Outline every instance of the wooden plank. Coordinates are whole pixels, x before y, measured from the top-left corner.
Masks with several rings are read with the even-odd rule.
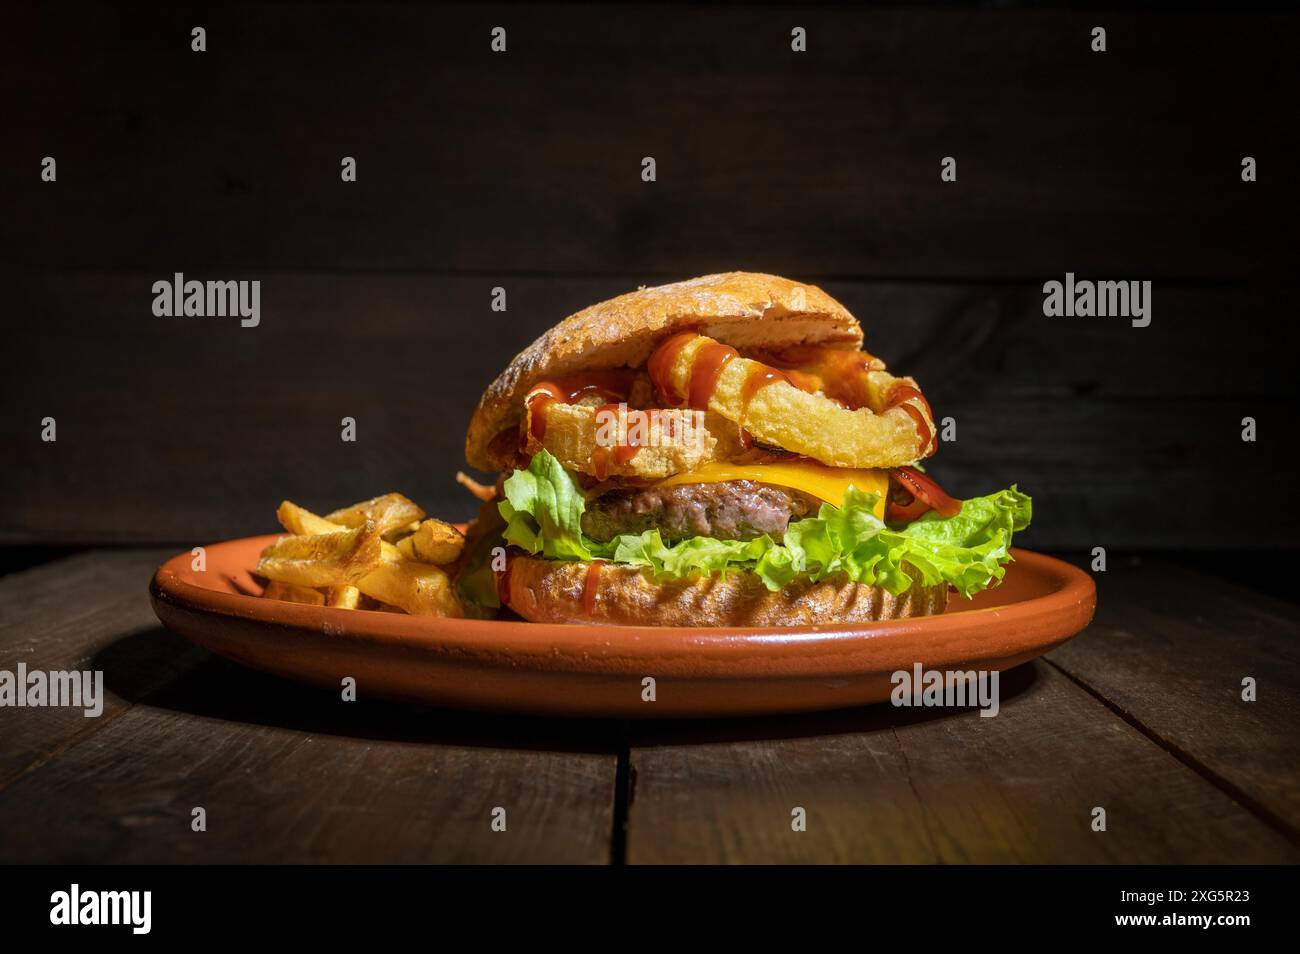
[[[145,591],[153,571],[172,552],[164,550],[102,551],[84,554],[0,578],[0,670],[16,673],[20,662],[30,671],[103,671],[105,676],[102,714],[88,719],[81,708],[8,708],[3,710],[4,744],[0,749],[0,791],[23,774],[39,767],[65,747],[102,730],[131,706],[131,699],[155,687],[203,655],[201,651],[159,628]]]
[[[83,547],[71,545],[28,544],[0,546],[0,577],[32,568],[72,556],[84,551]]]
[[[373,702],[350,703],[212,660],[140,704],[86,744],[78,744],[0,793],[0,821],[9,833],[0,849],[3,862],[309,862],[604,863],[609,860],[616,755],[606,750],[583,751],[580,731],[564,726],[522,728],[515,722]],[[194,806],[207,810],[207,832],[190,831]],[[491,831],[492,812],[505,808],[506,832]]]
[[[12,464],[0,471],[0,499],[24,504],[0,509],[0,542],[198,542],[274,529],[273,508],[284,497],[325,510],[387,490],[402,490],[442,517],[468,519],[477,505],[453,480],[463,461],[463,434],[478,396],[518,349],[572,310],[635,287],[642,278],[576,279],[263,273],[263,322],[253,330],[218,320],[159,319],[149,313],[151,273],[40,271],[16,278],[14,307],[29,319],[14,325],[0,368],[7,395],[0,436]],[[1045,319],[1039,286],[920,283],[831,282],[826,285],[864,322],[869,346],[898,370],[918,377],[939,415],[956,421],[956,438],[935,457],[934,472],[959,496],[1018,483],[1037,499],[1036,524],[1025,542],[1039,548],[1230,546],[1288,546],[1300,533],[1300,513],[1286,508],[1267,522],[1224,520],[1217,489],[1234,485],[1241,472],[1285,472],[1296,426],[1282,411],[1295,396],[1296,380],[1275,334],[1288,311],[1281,290],[1158,285],[1154,323],[1140,330],[1121,322]],[[500,283],[509,293],[506,313],[490,311],[491,288]],[[41,420],[48,415],[58,420],[58,443],[40,441]],[[1259,441],[1240,441],[1241,417],[1258,419]],[[357,443],[339,440],[343,416],[357,419]],[[1223,323],[1252,331],[1223,347]]]
[[[499,314],[488,307],[495,278],[265,276],[264,321],[254,330],[223,322],[169,322],[151,315],[145,274],[47,274],[22,281],[32,319],[15,329],[21,338],[0,359],[14,401],[0,422],[0,440],[18,456],[0,477],[0,493],[13,488],[24,506],[2,511],[0,541],[175,541],[188,545],[273,528],[273,507],[285,497],[326,509],[398,488],[444,517],[467,519],[478,505],[453,479],[462,466],[465,427],[481,392],[517,351],[565,314],[636,285],[604,281],[555,284],[537,280],[509,282],[509,311]],[[40,442],[40,422],[47,414],[58,420],[58,443]],[[356,443],[339,440],[344,415],[357,421]],[[131,474],[131,481],[86,481],[85,474]],[[101,319],[88,325],[82,317],[89,306]],[[103,354],[131,355],[133,360],[103,360]]]
[[[1214,278],[1287,274],[1295,191],[1296,125],[1284,122],[1300,68],[1290,51],[1293,22],[1280,16],[1164,16],[1107,11],[1108,52],[1088,49],[1097,13],[1035,10],[692,8],[682,5],[421,6],[275,4],[207,11],[208,52],[189,51],[190,12],[103,6],[19,10],[6,31],[6,65],[15,76],[41,75],[40,91],[11,83],[5,111],[12,147],[0,155],[5,257],[28,266],[443,270],[678,275],[743,266],[808,275],[1010,278],[1077,270],[1112,277]],[[57,185],[39,181],[40,157],[53,154],[60,164]],[[490,53],[489,30],[508,27],[509,52]],[[1259,159],[1259,182],[1240,182],[1241,156]],[[358,158],[358,182],[340,182],[342,156]],[[958,158],[958,182],[939,181],[943,156]],[[789,51],[794,25],[808,29],[807,53]],[[657,159],[657,182],[641,182],[641,159]]]
[[[1221,781],[1241,799],[1288,831],[1300,843],[1300,629],[1294,606],[1204,574],[1148,560],[1114,561],[1106,573],[1098,575],[1098,615],[1086,635],[1051,653],[1051,661],[1165,744]],[[1248,676],[1256,680],[1257,701],[1242,701],[1242,680]]]
[[[101,719],[59,709],[6,710],[0,797],[0,862],[401,862],[405,861],[605,863],[610,857],[616,760],[613,743],[599,724],[511,720],[368,701],[344,703],[337,696],[241,669],[194,648],[146,619],[150,614],[145,584],[158,554],[94,553],[0,580],[4,625],[0,635],[0,668],[22,659],[30,666],[84,665],[102,668],[111,699]],[[208,831],[191,831],[191,810],[198,805],[207,810]],[[506,809],[506,832],[491,831],[492,810]]]
[[[717,863],[1198,863],[1295,861],[1300,854],[1289,841],[1123,721],[1049,665],[1038,660],[1003,678],[1000,715],[982,719],[973,711],[905,710],[883,705],[838,713],[707,724],[636,725],[630,757],[633,788],[627,830],[628,863],[712,862]],[[1108,831],[1093,832],[1089,825],[1094,806],[1106,808]],[[793,808],[806,809],[807,831],[791,831]]]

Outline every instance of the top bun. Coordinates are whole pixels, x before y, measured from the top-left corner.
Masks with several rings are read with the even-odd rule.
[[[692,330],[740,349],[779,349],[799,344],[825,344],[860,349],[863,334],[855,317],[820,288],[761,273],[729,272],[638,290],[589,307],[564,319],[524,349],[485,391],[470,422],[466,443],[466,458],[473,467],[488,472],[503,469],[510,462],[490,449],[493,439],[504,430],[517,428],[523,416],[523,398],[538,381],[586,371],[642,366],[660,342],[678,331]]]

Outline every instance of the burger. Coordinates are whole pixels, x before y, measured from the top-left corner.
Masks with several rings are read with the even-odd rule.
[[[1014,487],[963,501],[947,495],[921,465],[938,447],[935,416],[915,379],[891,375],[883,361],[863,349],[863,331],[853,315],[821,289],[768,274],[732,272],[634,291],[568,316],[520,353],[484,392],[469,425],[465,457],[475,469],[502,474],[494,487],[479,487],[485,502],[471,532],[458,588],[463,601],[488,615],[505,608],[532,622],[771,627],[879,620],[941,613],[953,592],[965,598],[1002,580],[1014,533],[1028,527],[1032,501]]]

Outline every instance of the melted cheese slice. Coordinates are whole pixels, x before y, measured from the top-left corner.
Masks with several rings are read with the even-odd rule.
[[[677,474],[660,482],[657,486],[746,480],[787,487],[802,491],[836,506],[842,506],[847,487],[852,486],[863,492],[875,493],[879,499],[874,512],[883,520],[888,484],[888,471],[879,469],[855,469],[831,467],[809,461],[796,461],[765,464],[746,465],[711,462],[694,471]]]

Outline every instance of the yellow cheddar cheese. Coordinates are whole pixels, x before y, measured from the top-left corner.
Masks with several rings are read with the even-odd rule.
[[[715,461],[708,463],[693,471],[677,474],[660,482],[659,486],[746,480],[787,487],[802,491],[836,506],[841,506],[848,487],[853,486],[863,492],[875,493],[879,499],[874,512],[883,520],[886,494],[888,490],[888,471],[880,469],[857,469],[832,467],[809,461],[797,461],[762,464],[729,464]]]

